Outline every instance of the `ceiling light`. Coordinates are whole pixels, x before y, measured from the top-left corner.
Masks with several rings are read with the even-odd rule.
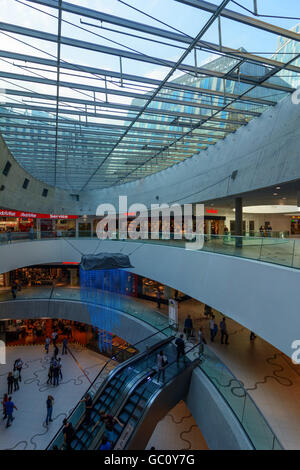
[[[279,190],[280,190],[280,186],[277,186],[276,189]]]
[[[273,193],[273,196],[277,196],[279,194],[277,193]]]

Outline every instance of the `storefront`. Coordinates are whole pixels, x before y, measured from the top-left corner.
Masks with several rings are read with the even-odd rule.
[[[35,219],[32,218],[18,217],[0,216],[0,232],[9,232],[7,231],[16,232],[29,232],[30,228],[36,229],[36,223]],[[0,211],[0,215],[2,212],[4,211]]]
[[[291,221],[291,234],[294,235],[300,235],[300,216],[292,216]]]
[[[75,236],[76,232],[76,221],[79,217],[75,215],[53,214],[43,214],[31,212],[18,211],[12,210],[0,209],[0,232],[9,232],[28,233],[32,227],[37,238],[50,235],[50,233],[54,236]]]
[[[15,270],[10,272],[10,282],[17,281],[17,284],[23,287],[32,287],[53,286],[54,283],[57,287],[71,284],[70,268],[65,267],[51,266],[45,266],[41,267],[26,267]]]
[[[118,354],[118,362],[122,362],[138,352],[138,350],[116,335],[110,335],[110,343],[105,351],[99,351],[99,336],[107,336],[107,333],[84,323],[59,319],[40,318],[42,319],[12,320],[6,320],[0,321],[0,332],[5,334],[6,346],[38,345],[37,344],[43,345],[47,336],[51,337],[52,330],[57,330],[58,334],[58,344],[60,345],[63,338],[67,336],[69,344],[75,343],[108,357],[112,357]]]

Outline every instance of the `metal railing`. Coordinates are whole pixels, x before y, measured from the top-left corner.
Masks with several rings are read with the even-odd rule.
[[[93,381],[87,390],[75,406],[69,415],[67,420],[72,423],[73,427],[76,427],[81,420],[85,412],[85,406],[82,401],[88,393],[91,397],[94,397],[111,371],[109,370],[109,366],[117,362],[118,356],[125,350],[121,350],[115,355],[106,361]],[[64,440],[63,431],[63,427],[62,425],[48,445],[46,449],[51,449],[56,445],[59,449],[63,446]],[[144,338],[133,345],[132,345],[125,349],[128,350],[133,347],[135,348],[142,343],[148,342],[151,339],[158,335],[163,334],[170,328],[167,327]],[[132,356],[136,355],[133,352]],[[127,359],[124,364],[128,362]]]
[[[273,232],[265,236],[261,237],[249,235],[243,236],[235,236],[228,233],[225,235],[212,235],[210,234],[198,235],[194,247],[195,251],[202,251],[225,255],[238,257],[271,263],[300,269],[300,238],[288,238],[284,232]],[[68,233],[44,232],[31,234],[27,232],[0,233],[0,246],[23,242],[33,242],[37,240],[63,240],[73,245],[73,240],[87,239],[98,240],[96,237],[92,237],[90,232],[82,232],[77,236],[73,233]],[[131,243],[144,244],[153,244],[181,248],[185,248],[187,241],[189,250],[193,250],[193,241],[182,239],[176,239],[173,233],[157,233],[157,239],[153,238],[156,234],[151,234],[152,238],[133,240],[129,238],[123,241]],[[116,241],[121,241],[116,233]],[[103,240],[101,243],[101,251],[103,248]],[[76,250],[76,244],[72,247]],[[146,235],[141,233],[141,236]]]

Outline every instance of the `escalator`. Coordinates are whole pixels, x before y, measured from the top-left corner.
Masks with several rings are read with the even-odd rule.
[[[102,422],[100,414],[101,411],[115,416],[119,406],[132,388],[146,375],[145,371],[150,370],[156,362],[157,353],[163,348],[169,355],[169,349],[173,349],[173,355],[175,347],[172,343],[174,337],[170,337],[162,341],[160,341],[143,352],[138,354],[125,362],[112,371],[103,385],[95,395],[93,401],[93,408],[91,414],[91,420],[89,424],[85,424],[84,417],[77,427],[76,432],[72,444],[73,450],[85,450],[93,446],[95,434],[99,434],[99,428],[106,426]],[[116,428],[120,433],[121,427],[116,424]]]
[[[110,433],[109,438],[113,449],[117,450],[128,449],[144,449],[158,421],[164,417],[169,410],[185,397],[187,393],[190,379],[193,368],[198,364],[198,358],[194,358],[198,351],[198,345],[192,347],[186,354],[184,359],[177,363],[176,356],[176,349],[172,338],[168,343],[164,345],[164,351],[168,358],[169,363],[165,369],[165,376],[158,379],[158,374],[155,366],[155,362],[149,362],[143,373],[137,375],[135,381],[128,385],[126,396],[122,395],[116,404],[113,415],[118,417],[123,426],[115,424],[112,432]],[[89,449],[99,449],[103,437],[106,433],[106,427],[104,422],[101,427],[93,440]],[[152,354],[156,356],[161,348],[160,344]]]
[[[113,404],[118,402],[118,398],[126,394],[126,388],[136,379],[137,375],[142,373],[149,363],[153,364],[156,349],[159,345],[163,346],[171,341],[173,337],[173,330],[168,326],[160,330],[139,341],[125,350],[126,354],[131,354],[131,358],[118,364],[118,360],[124,356],[124,349],[122,349],[104,364],[100,371],[87,391],[68,417],[68,421],[72,424],[75,431],[75,435],[72,444],[73,449],[83,450],[89,448],[95,434],[93,428],[100,418],[100,411],[105,410],[107,413],[111,407],[113,413]],[[47,449],[64,449],[64,444],[63,425],[56,434],[47,447]],[[91,396],[93,402],[93,406],[91,414],[91,421],[88,425],[85,421],[85,404],[83,400],[87,393]],[[132,348],[143,350],[137,354],[132,354]]]
[[[175,336],[170,336],[160,341],[156,341],[162,337],[162,332],[158,332],[143,340],[144,351],[133,356],[110,371],[106,377],[99,381],[103,375],[103,371],[115,358],[108,361],[98,375],[88,392],[92,398],[93,404],[89,423],[85,418],[85,405],[80,401],[67,420],[73,424],[75,432],[71,447],[75,450],[86,450],[99,449],[103,436],[108,434],[108,429],[101,415],[102,412],[118,418],[109,434],[109,438],[113,449],[144,449],[158,421],[187,394],[192,371],[197,362],[188,351],[178,364],[176,360],[177,351],[174,342]],[[165,368],[165,377],[158,380],[157,365],[157,356],[162,349],[168,358],[168,364]],[[62,427],[46,449],[57,448],[64,449],[64,437]],[[170,330],[163,329],[164,334],[170,334]],[[191,353],[199,346],[194,346]]]

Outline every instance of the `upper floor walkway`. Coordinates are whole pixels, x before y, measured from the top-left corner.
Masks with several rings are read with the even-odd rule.
[[[0,272],[6,272],[22,267],[43,264],[69,262],[80,262],[82,254],[105,252],[121,252],[130,256],[133,267],[130,271],[169,286],[209,305],[253,331],[270,343],[289,356],[293,353],[292,342],[298,338],[297,333],[300,321],[297,303],[295,297],[299,287],[300,277],[300,270],[295,268],[299,266],[300,252],[300,244],[298,240],[265,238],[244,239],[243,246],[237,246],[232,237],[212,238],[205,240],[203,249],[185,249],[183,241],[173,240],[130,241],[108,240],[102,241],[95,238],[52,238],[37,240],[19,240],[3,241],[0,247]],[[285,328],[282,327],[283,314],[285,318]]]

